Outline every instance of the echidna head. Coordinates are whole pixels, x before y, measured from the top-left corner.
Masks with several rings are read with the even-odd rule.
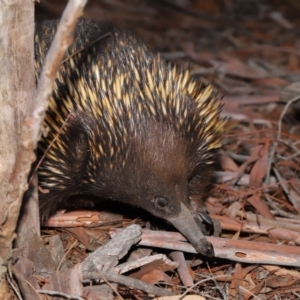
[[[105,166],[103,170],[96,169],[99,173],[92,176],[97,181],[89,186],[94,190],[95,195],[140,207],[152,214],[168,221],[184,234],[199,252],[208,256],[213,254],[212,246],[208,243],[194,219],[194,215],[190,211],[189,195],[190,191],[190,185],[195,175],[199,175],[199,163],[198,152],[192,149],[187,137],[180,134],[168,123],[161,122],[148,118],[139,124],[122,150],[115,157],[108,156],[106,161],[95,162],[91,165]],[[199,188],[206,189],[205,183],[211,181],[212,172],[206,172]],[[211,165],[203,157],[203,173]]]

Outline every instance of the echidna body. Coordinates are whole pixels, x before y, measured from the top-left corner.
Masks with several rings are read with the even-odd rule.
[[[40,193],[41,220],[46,219],[58,209],[67,208],[73,196],[95,196],[98,200],[114,200],[143,208],[154,215],[167,220],[186,236],[198,252],[211,256],[213,252],[211,244],[206,240],[201,231],[201,219],[209,220],[203,208],[203,202],[214,175],[214,165],[217,160],[225,121],[220,118],[221,104],[215,97],[211,86],[205,86],[198,80],[192,78],[188,70],[179,68],[163,61],[159,55],[154,54],[142,43],[132,36],[90,21],[82,20],[76,26],[74,42],[68,52],[57,77],[44,124],[48,134],[42,137],[39,147],[39,158],[43,159],[38,171],[40,187],[48,193]],[[37,79],[56,29],[57,22],[47,22],[37,26],[35,46],[36,64]]]

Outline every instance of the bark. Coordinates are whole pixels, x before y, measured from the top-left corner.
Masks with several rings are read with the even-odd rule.
[[[15,231],[22,201],[22,196],[27,187],[27,178],[31,163],[34,159],[33,146],[27,140],[22,137],[26,129],[24,122],[29,105],[32,101],[35,89],[34,78],[33,44],[34,24],[34,3],[30,0],[0,0],[0,68],[1,72],[0,81],[0,108],[1,112],[0,125],[0,203],[1,207],[0,222],[0,258],[4,265],[11,255],[12,243],[16,235]],[[20,159],[18,155],[20,148],[26,149],[26,162],[20,165],[21,172],[16,172],[15,166],[19,163]]]

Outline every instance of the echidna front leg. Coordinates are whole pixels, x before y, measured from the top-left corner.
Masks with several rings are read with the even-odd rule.
[[[207,211],[204,207],[199,208],[201,209],[198,208],[196,213],[193,213],[194,218],[197,224],[202,231],[205,235],[212,235],[217,237],[220,236],[221,232],[221,225],[218,219],[212,219],[209,215]]]
[[[190,198],[190,210],[196,222],[203,234],[207,235],[220,236],[221,232],[221,225],[219,221],[210,217],[204,205],[201,195],[192,195],[188,198]]]

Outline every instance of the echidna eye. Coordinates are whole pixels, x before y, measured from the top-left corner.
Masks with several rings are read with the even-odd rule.
[[[164,209],[165,208],[169,205],[169,200],[163,197],[156,197],[150,202],[154,203],[154,205],[159,207],[160,208]]]

